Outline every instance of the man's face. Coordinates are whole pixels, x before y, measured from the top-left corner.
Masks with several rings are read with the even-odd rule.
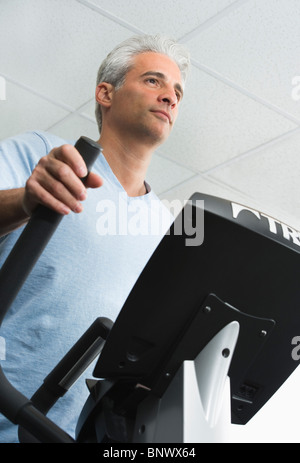
[[[115,124],[116,128],[123,133],[125,137],[131,136],[151,145],[158,145],[164,142],[169,135],[177,117],[179,103],[183,95],[181,73],[176,63],[165,55],[152,52],[148,52],[135,56],[133,65],[126,75],[125,84],[118,90],[113,92],[113,97],[112,104],[110,108],[110,123]]]

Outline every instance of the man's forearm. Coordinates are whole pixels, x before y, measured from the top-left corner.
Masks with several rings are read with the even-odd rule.
[[[24,193],[24,188],[17,188],[19,189],[3,190],[0,191],[0,237],[18,228],[26,223],[29,219],[29,217],[24,210],[22,205]]]

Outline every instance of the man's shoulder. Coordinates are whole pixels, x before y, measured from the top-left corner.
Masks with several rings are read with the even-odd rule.
[[[22,133],[4,140],[0,141],[0,185],[1,189],[16,188],[24,185],[40,158],[48,154],[53,148],[67,143],[67,141],[57,136],[47,132],[39,131],[31,131]]]
[[[40,150],[43,149],[48,152],[53,148],[67,143],[74,144],[73,140],[67,140],[49,132],[38,130],[33,130],[22,133],[16,135],[8,138],[0,142],[0,144],[2,147],[6,145],[12,146],[16,149],[20,149],[29,148],[33,150],[36,148]]]
[[[26,141],[31,141],[37,143],[43,143],[47,151],[49,151],[54,148],[66,144],[74,144],[74,140],[68,140],[66,139],[49,132],[38,130],[33,130],[35,131],[25,132],[25,133],[21,135],[21,139],[23,139]]]

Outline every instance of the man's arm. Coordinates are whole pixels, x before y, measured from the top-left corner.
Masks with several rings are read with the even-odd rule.
[[[24,210],[22,205],[23,201],[24,192],[25,188],[20,188],[8,190],[0,191],[0,237],[16,229],[25,224],[29,220],[29,216]]]
[[[28,179],[24,188],[0,191],[0,236],[4,235],[26,223],[34,210],[38,204],[42,204],[52,209],[61,214],[65,215],[72,211],[78,213],[83,210],[81,202],[86,198],[86,188],[96,188],[102,185],[102,179],[94,173],[90,173],[84,187],[81,178],[86,176],[87,172],[85,164],[79,152],[71,145],[64,145],[51,151],[48,155],[42,157]]]

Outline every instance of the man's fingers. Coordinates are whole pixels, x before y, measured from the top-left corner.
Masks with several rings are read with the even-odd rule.
[[[87,174],[87,169],[84,161],[82,157],[78,151],[74,146],[66,144],[52,150],[52,154],[56,159],[61,161],[69,166],[79,178],[84,178]]]
[[[85,182],[85,186],[88,188],[97,188],[102,186],[103,185],[103,181],[101,177],[97,174],[93,172],[90,172]]]
[[[54,148],[48,155],[44,156],[40,159],[31,176],[28,180],[26,184],[24,200],[24,208],[27,213],[32,212],[35,207],[39,203],[51,208],[60,213],[66,214],[72,211],[77,213],[81,212],[83,208],[81,202],[85,200],[87,195],[86,188],[96,188],[101,186],[103,182],[100,176],[91,172],[86,179],[84,184],[81,179],[87,175],[87,169],[83,160],[79,152],[71,145],[64,145],[58,148]]]
[[[64,201],[67,191],[75,198],[79,200],[84,200],[86,197],[86,189],[79,177],[76,174],[69,165],[55,158],[50,158],[46,161],[42,161],[36,168],[35,176],[38,180],[48,191],[53,193],[56,198]],[[43,162],[47,163],[43,167]]]
[[[27,181],[23,202],[23,207],[25,211],[30,216],[39,203],[40,204],[52,209],[60,214],[66,215],[70,213],[71,209],[65,204],[57,199],[37,182],[31,178]]]
[[[67,213],[71,210],[75,212],[82,212],[82,206],[80,201],[85,199],[86,195],[82,192],[82,197],[78,199],[68,189],[64,184],[57,180],[52,176],[45,172],[41,178],[32,175],[26,184],[26,192],[30,202],[37,201],[35,202],[40,203],[52,208],[60,213],[63,208],[63,213]],[[85,192],[87,190],[82,186]],[[64,204],[65,208],[62,207]]]

